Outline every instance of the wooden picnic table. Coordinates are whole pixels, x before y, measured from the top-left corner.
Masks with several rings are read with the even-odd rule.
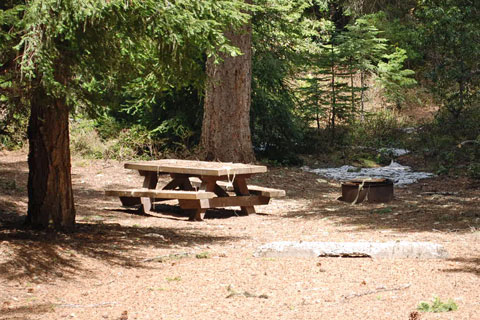
[[[181,208],[189,213],[190,220],[202,220],[202,215],[208,209],[235,206],[239,206],[243,214],[247,215],[255,212],[254,206],[268,204],[271,197],[280,197],[286,195],[284,190],[248,185],[246,180],[253,175],[267,172],[267,166],[236,163],[230,163],[184,160],[169,159],[160,160],[128,162],[123,166],[127,169],[137,170],[144,180],[142,189],[113,190],[107,190],[105,195],[119,196],[122,204],[128,206],[140,204],[140,210],[147,212],[151,210],[153,201],[177,199]],[[170,175],[171,179],[167,184],[157,189],[159,175]]]

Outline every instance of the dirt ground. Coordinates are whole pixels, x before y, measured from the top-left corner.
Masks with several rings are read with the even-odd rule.
[[[19,226],[26,212],[27,198],[26,184],[28,173],[25,153],[0,153],[0,319],[313,319],[480,319],[480,183],[463,178],[435,178],[395,190],[395,200],[388,204],[362,204],[353,206],[336,200],[340,192],[340,185],[296,168],[270,168],[268,173],[252,179],[255,184],[286,189],[287,198],[273,200],[269,205],[257,207],[258,214],[240,217],[234,210],[209,212],[203,222],[190,222],[173,206],[157,206],[154,212],[145,216],[121,208],[118,199],[104,196],[103,190],[110,187],[139,187],[142,179],[136,173],[123,169],[121,162],[109,161],[73,160],[73,174],[78,228],[75,234],[66,235],[24,230]],[[419,260],[409,259],[379,260],[366,258],[257,258],[252,255],[257,247],[265,243],[281,240],[306,241],[429,241],[444,245],[451,257],[445,260]],[[410,315],[422,301],[431,302],[434,296],[444,301],[451,299],[458,305],[458,311]]]

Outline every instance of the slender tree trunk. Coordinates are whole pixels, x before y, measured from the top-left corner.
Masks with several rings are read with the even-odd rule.
[[[205,100],[201,142],[207,160],[229,161],[249,163],[255,160],[251,139],[250,122],[251,87],[251,61],[252,57],[251,46],[251,24],[234,33],[230,30],[225,33],[232,43],[242,51],[243,55],[235,57],[223,56],[223,62],[216,65],[212,59],[208,59],[206,67],[208,79]],[[251,0],[245,1],[251,4]]]
[[[39,86],[34,92],[31,102],[31,114],[28,128],[29,150],[28,162],[29,166],[28,192],[29,200],[26,224],[34,228],[44,229],[49,227],[52,223],[56,230],[73,231],[75,220],[75,215],[71,177],[71,166],[69,142],[69,110],[62,99],[53,98],[47,95],[43,87]]]
[[[351,103],[352,111],[356,110],[355,109],[355,97],[354,78],[354,71],[352,58],[350,58],[350,71],[349,69],[350,75],[351,94]]]
[[[365,80],[364,78],[365,76],[363,71],[360,72],[361,78],[361,122],[364,122],[365,118],[364,109],[364,93],[365,83],[364,85]]]
[[[331,51],[331,88],[332,92],[330,93],[332,94],[331,101],[332,110],[331,121],[331,144],[334,144],[335,140],[335,129],[336,107],[336,98],[335,75],[334,46],[332,42]]]

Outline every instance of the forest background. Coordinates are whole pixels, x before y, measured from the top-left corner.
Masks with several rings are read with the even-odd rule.
[[[252,6],[241,1],[83,1],[81,5],[71,1],[35,1],[5,0],[0,5],[0,148],[19,149],[26,143],[28,120],[39,87],[45,88],[46,98],[63,95],[69,109],[70,143],[73,152],[84,157],[126,160],[133,158],[154,159],[169,157],[194,158],[198,156],[202,125],[206,75],[205,62],[212,57],[221,61],[220,53],[236,56],[243,54],[223,37],[223,30],[250,22],[252,27],[252,82],[250,124],[253,147],[257,159],[273,165],[299,165],[310,155],[324,164],[356,163],[369,166],[388,164],[394,155],[384,147],[406,148],[412,151],[422,165],[439,174],[466,174],[475,178],[480,178],[480,97],[478,92],[480,76],[480,4],[472,0],[337,0],[255,0]],[[155,28],[145,22],[157,18]]]

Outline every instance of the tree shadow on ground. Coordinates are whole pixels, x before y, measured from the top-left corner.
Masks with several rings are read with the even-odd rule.
[[[78,223],[76,233],[68,234],[30,230],[12,226],[0,228],[0,242],[9,242],[8,260],[0,264],[0,277],[8,280],[25,278],[40,281],[55,278],[68,278],[80,272],[91,272],[80,267],[78,262],[82,256],[99,260],[107,264],[138,268],[148,268],[142,261],[146,257],[140,257],[136,251],[141,247],[154,248],[169,248],[181,246],[189,247],[220,242],[226,242],[240,240],[235,237],[213,236],[197,231],[156,227],[131,227],[113,223]]]
[[[457,262],[461,264],[459,267],[444,269],[442,271],[450,273],[472,273],[477,276],[480,276],[480,257],[475,257],[477,258],[461,258],[449,259],[449,261]]]
[[[16,162],[0,162],[0,172],[6,183],[0,186],[0,243],[6,243],[4,252],[0,252],[0,279],[17,280],[24,278],[29,280],[44,281],[54,278],[62,278],[67,279],[81,272],[89,273],[88,267],[81,267],[80,262],[85,257],[95,259],[107,264],[127,267],[148,268],[138,255],[138,250],[144,248],[166,248],[191,247],[208,244],[236,241],[241,238],[235,237],[210,235],[186,226],[182,228],[146,227],[140,225],[146,217],[160,218],[159,215],[143,215],[133,214],[123,215],[104,208],[115,204],[119,205],[118,199],[105,197],[103,188],[96,184],[99,180],[85,179],[74,175],[74,188],[77,217],[77,228],[75,233],[67,234],[30,230],[23,227],[26,211],[26,185],[28,177],[28,169],[26,160]],[[232,210],[220,213],[211,212],[204,218],[224,218],[236,215]],[[133,226],[127,226],[114,223],[120,219],[129,219]],[[182,220],[186,217],[177,214]],[[161,212],[163,216],[169,212]],[[15,186],[21,186],[22,190]]]
[[[292,210],[282,217],[288,218],[317,219],[327,219],[340,226],[350,226],[355,227],[356,231],[366,231],[374,229],[387,229],[402,232],[454,232],[467,233],[480,227],[480,212],[478,208],[478,190],[467,185],[454,186],[455,180],[448,181],[444,178],[426,180],[416,184],[410,185],[406,188],[395,188],[395,200],[385,204],[365,203],[352,205],[335,199],[340,195],[340,189],[333,191],[327,188],[319,189],[316,197],[307,197],[303,199],[309,203],[297,210]]]
[[[189,218],[189,215],[177,205],[161,204],[155,204],[153,211],[162,215],[163,216],[169,216],[175,218],[179,220],[184,220]],[[210,209],[206,211],[203,218],[206,219],[226,219],[234,217],[245,216],[240,210],[236,210],[219,208],[217,209]]]
[[[24,222],[25,216],[21,211],[22,211],[18,204],[12,201],[0,199],[0,228],[13,225],[18,225]]]
[[[27,161],[19,161],[15,162],[0,162],[0,189],[2,193],[7,194],[14,192],[18,192],[18,189],[22,190],[26,190],[26,184],[28,177],[28,166]]]
[[[31,314],[38,315],[48,313],[54,311],[54,304],[49,304],[41,303],[43,304],[38,304],[16,307],[11,307],[5,306],[0,309],[0,320],[26,320],[31,319],[26,316]]]

